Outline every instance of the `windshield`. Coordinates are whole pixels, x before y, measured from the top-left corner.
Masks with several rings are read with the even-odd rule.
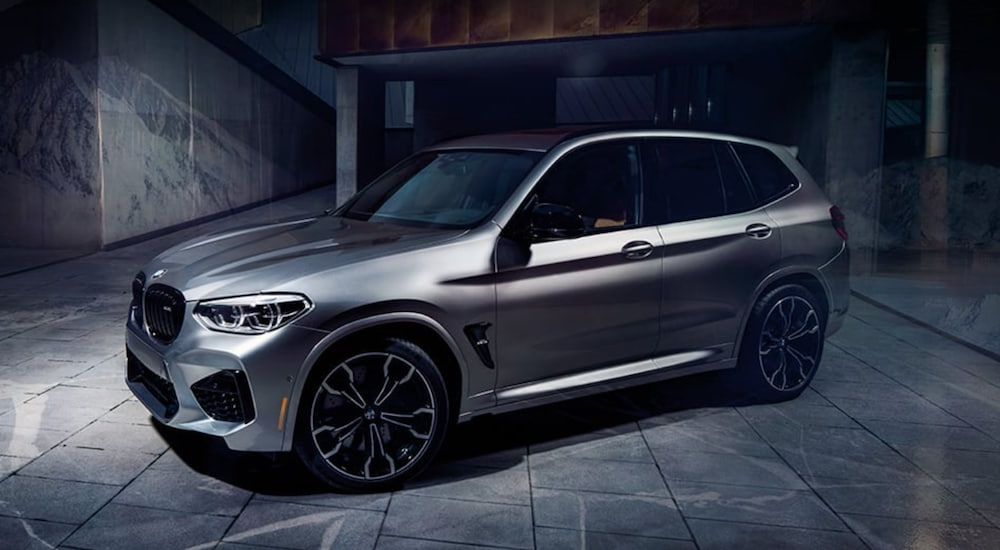
[[[483,222],[495,213],[543,154],[533,151],[491,150],[463,150],[459,151],[431,151],[419,154],[398,165],[360,192],[345,205],[340,214],[351,219],[441,228],[470,228]]]

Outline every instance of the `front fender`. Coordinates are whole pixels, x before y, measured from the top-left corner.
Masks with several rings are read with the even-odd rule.
[[[282,450],[291,451],[297,418],[307,381],[314,368],[327,352],[340,342],[352,335],[371,328],[398,322],[416,323],[432,330],[445,342],[456,361],[461,374],[462,384],[462,399],[458,405],[461,412],[468,395],[468,363],[461,347],[440,322],[425,313],[414,311],[392,311],[358,318],[338,326],[332,330],[315,345],[300,367],[295,380],[289,402],[295,404],[287,412]]]

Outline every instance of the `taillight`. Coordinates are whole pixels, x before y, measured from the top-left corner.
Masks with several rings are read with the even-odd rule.
[[[848,235],[845,224],[845,217],[842,211],[836,206],[832,206],[829,211],[831,216],[833,227],[840,237],[845,241],[848,239]]]

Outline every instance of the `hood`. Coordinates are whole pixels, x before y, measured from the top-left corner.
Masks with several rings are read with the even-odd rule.
[[[279,290],[291,291],[290,284],[298,279],[376,257],[382,257],[436,244],[460,235],[463,231],[416,228],[358,221],[332,216],[321,216],[247,227],[198,238],[171,248],[154,259],[146,268],[147,281],[169,285],[181,290],[187,301]],[[161,273],[154,281],[153,274]]]

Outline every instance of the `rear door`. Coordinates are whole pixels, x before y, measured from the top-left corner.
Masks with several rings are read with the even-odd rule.
[[[773,221],[763,208],[755,208],[756,202],[728,143],[722,141],[668,138],[647,141],[643,154],[647,160],[646,216],[656,224],[664,243],[660,339],[656,354],[663,355],[695,350],[713,350],[717,359],[730,356],[740,328],[740,323],[756,288],[781,257],[780,237]]]
[[[785,258],[793,258],[800,264],[818,268],[840,253],[844,246],[844,241],[833,229],[831,222],[830,202],[815,185],[801,186],[797,175],[773,152],[765,148],[748,144],[734,144],[734,148],[749,179],[752,188],[762,204],[767,204],[767,212],[781,228],[782,240],[782,253]],[[801,177],[810,178],[803,170]]]

